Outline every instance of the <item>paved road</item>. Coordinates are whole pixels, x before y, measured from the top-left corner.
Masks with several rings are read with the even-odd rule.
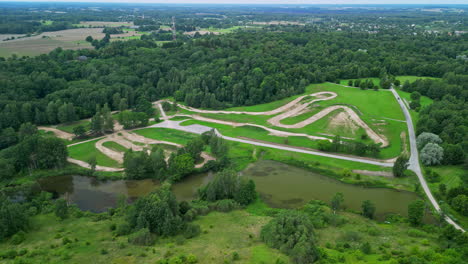
[[[421,185],[429,200],[436,210],[439,211],[441,210],[439,205],[436,200],[433,196],[423,175],[421,171],[419,160],[418,151],[416,143],[416,138],[415,134],[414,127],[411,116],[408,109],[394,88],[392,86],[391,90],[396,99],[400,106],[404,114],[408,128],[410,144],[411,155],[410,156],[408,169],[413,171],[417,175]],[[446,221],[453,226],[461,231],[465,232],[465,230],[456,223],[450,218],[446,216]]]

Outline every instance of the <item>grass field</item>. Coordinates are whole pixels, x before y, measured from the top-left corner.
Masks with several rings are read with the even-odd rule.
[[[103,146],[115,151],[120,152],[126,152],[128,149],[121,145],[116,142],[112,141],[108,141],[103,143]]]
[[[145,129],[134,130],[133,132],[142,136],[153,139],[172,142],[184,145],[194,138],[198,137],[198,135],[172,129],[162,128],[143,128]]]
[[[72,146],[68,148],[69,157],[79,160],[87,162],[93,157],[96,157],[97,165],[117,168],[122,166],[118,162],[110,158],[102,153],[96,149],[95,144],[99,139],[98,139],[84,143]]]

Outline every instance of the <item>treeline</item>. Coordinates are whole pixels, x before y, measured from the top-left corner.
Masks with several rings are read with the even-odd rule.
[[[152,101],[169,96],[194,107],[217,108],[264,103],[303,92],[307,84],[346,79],[381,76],[383,72],[389,75],[414,75],[441,76],[450,71],[464,73],[464,61],[455,59],[453,55],[462,51],[466,36],[398,36],[390,40],[387,35],[376,35],[342,32],[321,32],[309,27],[290,28],[284,32],[241,32],[219,36],[206,36],[188,41],[183,45],[164,45],[163,49],[150,40],[135,40],[123,42],[99,41],[98,49],[74,51],[57,49],[49,54],[31,58],[19,58],[0,61],[0,118],[2,128],[11,127],[17,129],[22,122],[28,122],[23,116],[40,116],[51,102],[72,103],[78,119],[94,116],[97,105],[108,103],[112,110],[118,110],[118,103],[115,98],[125,99],[128,108],[134,108],[140,100]],[[33,124],[51,124],[49,120],[34,117]],[[438,56],[438,63],[432,63],[432,56]],[[79,56],[86,56],[87,60],[75,60]],[[31,104],[30,110],[23,108],[23,104]],[[430,44],[430,52],[424,47]],[[359,51],[366,47],[367,52]]]
[[[411,83],[407,82],[403,84],[402,90],[427,96],[435,101],[432,104],[421,109],[419,113],[420,118],[417,123],[417,134],[428,132],[438,135],[443,143],[441,146],[444,150],[444,158],[441,164],[461,164],[467,161],[466,159],[468,152],[468,140],[466,136],[468,133],[468,75],[448,73],[441,79],[431,80],[433,79],[421,79]],[[417,102],[419,97],[417,94],[411,98]]]
[[[342,140],[340,136],[335,136],[331,142],[326,140],[322,140],[318,142],[318,149],[323,151],[332,152],[339,152],[357,155],[360,156],[365,156],[365,155],[374,157],[378,157],[380,150],[380,144],[372,143],[367,144],[362,142],[350,141],[346,141]],[[362,135],[360,139],[366,139],[369,137],[366,135]]]

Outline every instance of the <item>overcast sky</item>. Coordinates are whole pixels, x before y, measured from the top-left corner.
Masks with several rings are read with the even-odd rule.
[[[194,4],[198,3],[221,4],[423,4],[427,5],[432,4],[468,4],[468,0],[136,0],[132,1],[126,0],[55,0],[51,1],[37,0],[17,0],[23,2],[91,2],[95,3],[99,2],[112,3],[164,3],[168,4],[173,3],[189,3]],[[5,1],[13,1],[11,0],[0,0],[0,2]]]

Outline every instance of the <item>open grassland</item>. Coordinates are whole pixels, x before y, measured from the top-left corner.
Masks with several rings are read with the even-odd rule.
[[[110,158],[96,149],[95,144],[99,139],[95,140],[76,145],[72,146],[68,148],[69,157],[79,160],[87,162],[92,158],[95,157],[97,162],[97,165],[109,167],[113,167],[117,168],[122,166],[118,162]]]
[[[85,27],[79,28],[49,32],[45,32],[38,35],[6,41],[0,41],[0,57],[9,57],[15,54],[19,56],[34,56],[47,53],[59,47],[66,49],[76,49],[93,48],[90,43],[86,42],[85,40],[88,35],[96,39],[101,39],[106,35],[102,32],[103,28],[92,28]],[[124,39],[138,34],[134,32],[128,32],[123,34],[112,35],[112,39]]]
[[[144,137],[157,140],[166,141],[172,142],[184,145],[188,143],[191,140],[197,137],[198,137],[198,135],[172,129],[162,128],[146,128],[142,129],[134,130],[133,132]]]
[[[202,232],[199,236],[191,239],[185,239],[181,236],[169,238],[159,238],[153,246],[136,246],[128,243],[127,236],[114,237],[109,227],[113,223],[119,223],[123,221],[122,217],[114,217],[110,219],[100,220],[92,216],[74,217],[61,221],[51,214],[37,216],[33,217],[31,231],[27,233],[25,242],[18,246],[9,244],[8,242],[0,244],[0,252],[5,252],[12,249],[17,250],[25,249],[29,252],[20,259],[37,263],[154,263],[159,260],[176,256],[193,254],[200,263],[230,263],[234,252],[239,255],[239,260],[235,263],[274,263],[279,259],[286,263],[290,263],[288,257],[268,247],[260,241],[259,234],[261,227],[269,221],[270,217],[253,215],[243,211],[234,211],[229,213],[214,212],[198,218],[195,223],[200,225]],[[4,262],[7,263],[17,263],[18,259]],[[65,238],[69,239],[71,243],[63,244]]]
[[[4,263],[71,263],[155,263],[159,260],[186,255],[194,255],[199,263],[232,263],[235,252],[240,257],[234,263],[250,264],[269,263],[292,263],[289,258],[275,249],[267,247],[260,239],[260,230],[272,217],[266,216],[281,210],[267,207],[260,199],[243,210],[237,210],[226,213],[212,212],[205,216],[200,216],[193,222],[201,227],[201,235],[187,240],[181,236],[166,238],[158,238],[152,246],[136,246],[128,242],[128,236],[115,236],[110,228],[112,224],[122,223],[125,219],[118,215],[109,216],[105,213],[101,217],[85,213],[82,217],[72,216],[64,220],[60,220],[52,214],[43,214],[32,217],[30,231],[26,233],[25,241],[16,246],[7,241],[0,244],[0,252],[27,250],[25,254],[15,259],[5,259]],[[331,225],[315,230],[316,244],[327,253],[329,261],[349,263],[394,263],[391,256],[429,250],[437,247],[437,234],[414,228],[405,223],[382,224],[352,213],[341,212],[337,213],[345,223],[338,226]],[[367,241],[371,246],[371,254],[363,254],[359,249]],[[440,258],[440,253],[434,252],[430,258],[435,261]]]

